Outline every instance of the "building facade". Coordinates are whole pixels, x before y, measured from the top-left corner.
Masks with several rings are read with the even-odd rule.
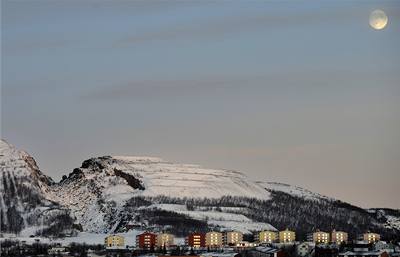
[[[258,242],[263,243],[272,243],[277,241],[277,232],[273,231],[262,231],[258,233]]]
[[[380,235],[376,233],[368,232],[363,234],[363,240],[369,243],[373,243],[379,241],[380,239]]]
[[[155,247],[156,245],[157,239],[157,235],[153,233],[147,232],[145,232],[141,234],[136,236],[136,246],[141,249],[150,249]]]
[[[201,248],[206,247],[206,238],[205,234],[201,233],[193,233],[189,235],[188,236],[186,239],[186,244],[191,247],[194,248]]]
[[[345,243],[348,241],[348,233],[341,231],[339,231],[333,230],[331,234],[331,242],[334,243],[338,244]]]
[[[217,248],[221,247],[223,244],[223,237],[222,233],[218,232],[209,232],[207,233],[206,234],[206,247]]]
[[[173,245],[174,245],[174,236],[172,234],[166,233],[161,233],[157,235],[157,246],[160,247],[169,247]]]
[[[295,232],[287,229],[283,231],[280,231],[279,234],[279,242],[282,243],[288,243],[295,242],[296,237],[295,236]]]
[[[123,236],[117,235],[111,235],[106,237],[104,242],[106,247],[123,247],[125,245],[124,238]]]
[[[225,235],[224,240],[225,238],[225,244],[228,245],[236,245],[241,242],[243,241],[243,234],[241,232],[235,231],[228,231],[230,232],[226,232]]]
[[[328,244],[330,239],[329,237],[329,233],[321,231],[318,231],[314,232],[312,237],[314,242],[317,244]]]
[[[258,244],[254,242],[243,241],[238,243],[233,247],[238,250],[238,249],[242,249],[243,250],[247,248],[253,248],[257,246],[258,246]]]

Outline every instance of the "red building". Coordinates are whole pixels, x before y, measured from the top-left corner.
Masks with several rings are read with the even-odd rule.
[[[186,239],[186,244],[191,247],[195,248],[199,248],[207,246],[206,245],[206,238],[205,234],[201,233],[191,233]]]
[[[136,236],[136,247],[140,248],[141,249],[150,249],[155,247],[156,246],[157,236],[156,234],[148,232],[145,232],[141,234]]]

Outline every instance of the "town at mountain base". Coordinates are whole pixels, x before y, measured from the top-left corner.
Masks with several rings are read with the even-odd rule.
[[[215,169],[206,169],[196,165],[178,164],[151,157],[107,156],[88,159],[57,183],[40,171],[33,157],[23,151],[18,150],[2,139],[0,149],[1,219],[1,233],[28,236],[35,235],[62,237],[76,234],[81,231],[95,233],[126,233],[132,230],[137,230],[158,232],[165,231],[179,237],[183,237],[194,232],[205,233],[211,231],[237,231],[249,236],[258,231],[279,231],[288,228],[296,232],[296,238],[305,240],[308,234],[319,229],[323,231],[346,231],[350,239],[369,231],[377,232],[384,239],[400,238],[400,211],[391,209],[365,209],[297,187],[279,183],[251,181],[240,172]]]

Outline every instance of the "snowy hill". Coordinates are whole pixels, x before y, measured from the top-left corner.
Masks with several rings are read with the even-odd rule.
[[[81,167],[74,170],[69,176],[53,188],[58,202],[69,207],[85,230],[93,232],[103,232],[115,230],[123,220],[122,216],[126,212],[128,202],[131,198],[140,197],[145,199],[154,198],[177,198],[218,199],[224,196],[254,198],[264,200],[269,199],[269,193],[260,186],[249,180],[242,174],[238,172],[212,169],[207,169],[194,165],[176,164],[164,161],[158,158],[142,157],[117,157],[104,156],[106,157],[93,158],[83,162]],[[184,213],[190,218],[199,219],[188,213]],[[271,227],[268,223],[264,227]],[[225,221],[231,221],[228,217]],[[174,211],[169,209],[165,211]]]
[[[28,233],[37,233],[44,231],[48,233],[59,233],[65,230],[71,231],[73,221],[69,215],[69,210],[60,206],[51,199],[52,191],[51,185],[54,183],[50,178],[41,173],[33,158],[24,151],[19,151],[2,139],[0,142],[0,178],[1,192],[0,196],[1,214],[1,232],[10,232],[17,233],[25,230]]]
[[[352,237],[367,230],[378,232],[387,238],[399,237],[400,233],[399,223],[400,215],[399,210],[383,209],[365,209],[294,186],[273,182],[253,182],[240,172],[217,169],[208,169],[195,165],[171,163],[155,157],[103,156],[86,160],[58,183],[54,182],[40,171],[34,160],[29,154],[18,150],[2,140],[0,145],[1,193],[0,197],[1,211],[1,233],[42,234],[62,235],[66,233],[72,233],[77,229],[92,233],[128,233],[134,230],[168,231],[178,236],[183,236],[192,231],[204,232],[212,229],[221,230],[237,230],[247,233],[267,229],[272,230],[289,228],[295,230],[299,239],[305,239],[306,234],[316,229],[329,231],[334,229],[348,231]]]

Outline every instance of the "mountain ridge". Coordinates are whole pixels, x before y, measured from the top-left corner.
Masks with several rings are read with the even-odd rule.
[[[24,151],[20,151],[2,139],[0,142],[0,179],[1,191],[0,198],[1,212],[0,214],[1,232],[12,232],[17,233],[30,227],[36,227],[38,233],[55,234],[60,234],[62,231],[72,229],[73,224],[73,220],[70,216],[69,210],[58,204],[52,197],[52,191],[51,187],[55,184],[51,178],[43,174],[39,169],[34,159],[29,154]]]
[[[0,153],[2,196],[1,194],[2,217],[8,217],[7,212],[17,213],[24,221],[23,226],[12,226],[2,219],[2,232],[15,232],[20,233],[30,226],[38,229],[34,233],[52,232],[54,234],[73,233],[78,230],[101,233],[123,232],[133,229],[168,230],[178,235],[183,235],[191,231],[215,229],[220,230],[239,230],[245,233],[265,229],[276,230],[288,227],[298,231],[299,237],[305,237],[305,233],[317,229],[347,229],[353,235],[371,229],[380,232],[389,237],[400,234],[400,210],[387,209],[365,209],[325,196],[315,193],[303,188],[277,182],[250,181],[242,172],[217,169],[207,169],[197,165],[171,163],[156,157],[112,156],[95,157],[88,159],[57,183],[41,172],[33,157],[23,151],[17,150],[2,139],[0,147]],[[18,185],[30,182],[31,186],[25,195],[38,195],[34,200],[30,209],[18,207],[22,202],[13,202],[11,193],[4,187],[10,184],[9,175],[18,181]],[[44,226],[37,221],[47,215],[40,213],[40,209],[57,211]],[[62,226],[57,230],[50,228],[56,224],[57,218],[62,217]],[[15,176],[22,173],[26,176]]]

